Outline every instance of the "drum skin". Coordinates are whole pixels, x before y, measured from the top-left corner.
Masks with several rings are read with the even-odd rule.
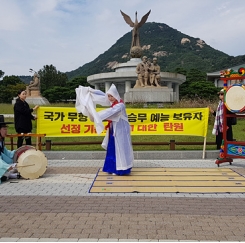
[[[21,154],[27,150],[32,149],[36,150],[36,148],[32,146],[28,145],[23,145],[25,146],[22,146],[16,150],[13,158],[13,162],[16,163],[17,163],[18,158]]]
[[[227,89],[225,97],[225,105],[229,111],[233,112],[234,113],[241,113],[245,111],[245,86],[240,84],[234,84]]]
[[[26,179],[36,179],[43,175],[45,172],[47,168],[47,159],[43,152],[39,151],[41,150],[31,149],[29,149],[20,154],[22,155],[18,156],[17,169],[21,176]]]

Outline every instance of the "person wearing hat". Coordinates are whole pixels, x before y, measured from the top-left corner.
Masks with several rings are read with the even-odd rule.
[[[80,86],[76,90],[77,97],[76,98],[76,108],[78,112],[82,112],[84,115],[88,116],[90,120],[94,122],[96,129],[97,134],[102,133],[106,128],[106,135],[102,143],[102,147],[106,150],[106,155],[102,171],[110,174],[121,175],[126,175],[130,174],[133,165],[134,159],[131,137],[131,129],[126,112],[126,107],[117,90],[116,86],[112,84],[108,91],[105,93],[99,90],[94,89],[87,87]],[[110,106],[110,107],[97,112],[95,108],[96,103],[103,106]],[[103,121],[109,121],[106,127],[103,125]]]
[[[104,165],[102,170],[105,172],[114,174],[119,175],[126,175],[130,174],[133,164],[134,159],[131,138],[131,128],[128,121],[128,117],[126,111],[125,105],[118,92],[115,85],[113,83],[106,93],[106,98],[110,101],[111,107],[98,112],[98,113],[102,120],[108,120],[107,131],[107,138],[105,138],[105,142],[102,144],[103,148],[107,150]]]
[[[210,112],[215,116],[215,120],[214,125],[212,132],[213,135],[216,135],[216,141],[217,149],[219,150],[221,146],[223,138],[223,118],[224,100],[224,89],[222,89],[217,93],[219,96],[219,98],[220,100],[218,104],[217,110],[215,112],[210,106],[209,108]],[[232,123],[232,119],[231,118],[227,118],[227,124],[226,137],[228,141],[233,141]]]
[[[11,151],[6,148],[4,142],[4,140],[7,134],[7,130],[8,124],[13,124],[13,122],[5,122],[4,120],[4,116],[2,115],[0,115],[0,179],[1,177],[0,183],[8,179],[15,178],[20,178],[20,176],[16,168],[15,169],[16,164],[14,164],[13,159],[15,151],[16,150]]]

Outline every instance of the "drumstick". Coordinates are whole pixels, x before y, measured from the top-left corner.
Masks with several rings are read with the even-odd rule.
[[[17,169],[19,167],[26,167],[35,165],[36,164],[31,164],[29,165],[17,165]]]

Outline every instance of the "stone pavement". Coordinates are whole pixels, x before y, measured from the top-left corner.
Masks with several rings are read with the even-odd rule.
[[[77,159],[73,160],[69,158],[49,159],[53,156],[48,155],[48,168],[46,172],[41,178],[34,180],[10,180],[0,185],[0,241],[25,241],[42,241],[86,241],[114,241],[198,241],[245,241],[245,193],[223,194],[160,193],[88,193],[89,189],[99,168],[103,167],[103,159]],[[134,167],[182,167],[217,168],[213,159],[194,159],[190,160],[184,159],[136,159]],[[226,163],[220,164],[221,168],[232,168],[245,177],[245,160],[235,159],[232,165]]]

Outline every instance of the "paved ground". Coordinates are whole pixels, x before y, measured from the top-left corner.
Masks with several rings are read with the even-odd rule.
[[[89,189],[98,170],[103,164],[103,159],[95,160],[81,160],[49,159],[48,168],[43,177],[35,180],[12,180],[0,185],[0,241],[135,241],[245,241],[245,193],[223,194],[198,194],[176,193],[88,193]],[[200,160],[135,160],[135,167],[184,167],[217,168],[213,159]],[[220,167],[232,168],[245,177],[245,160],[236,159],[232,165],[228,163],[221,164]]]

